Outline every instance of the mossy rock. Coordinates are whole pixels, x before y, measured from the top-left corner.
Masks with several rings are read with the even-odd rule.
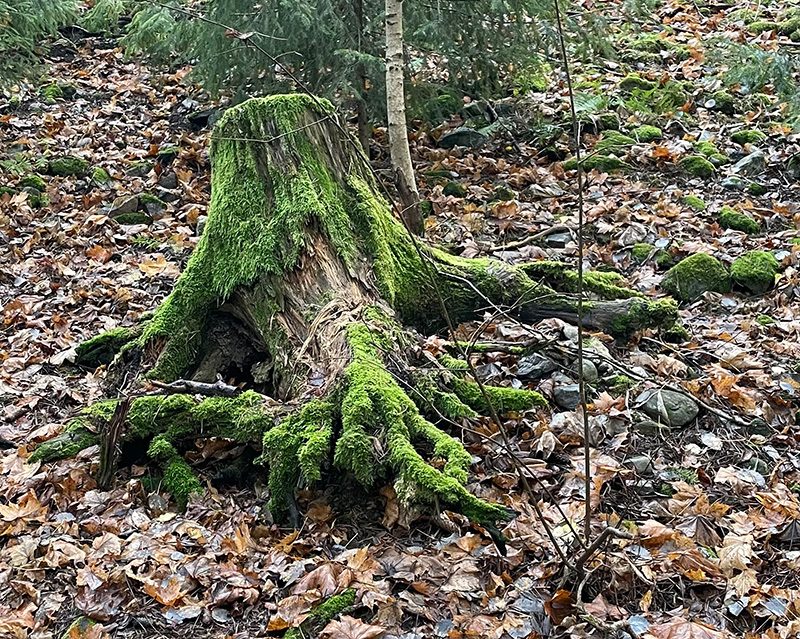
[[[780,265],[774,255],[768,251],[754,250],[736,259],[731,266],[731,275],[733,282],[755,294],[762,294],[767,292],[774,284]]]
[[[452,196],[460,198],[466,197],[467,193],[467,189],[461,183],[454,181],[449,181],[444,187],[442,192],[446,196]]]
[[[659,127],[648,125],[643,125],[638,127],[631,132],[632,136],[640,142],[646,143],[656,141],[663,139],[663,132]]]
[[[715,167],[708,159],[700,155],[694,155],[685,157],[679,161],[679,167],[688,174],[694,177],[698,177],[707,178],[712,177],[715,173]]]
[[[599,141],[594,145],[594,151],[604,153],[617,151],[633,145],[637,142],[635,139],[613,130],[605,132]]]
[[[652,97],[654,110],[661,113],[675,110],[685,105],[689,98],[684,88],[681,83],[674,81],[669,81],[658,91],[654,92]]]
[[[46,104],[55,104],[57,100],[63,98],[63,92],[60,85],[53,83],[40,88],[40,93]]]
[[[629,164],[613,156],[597,155],[591,155],[581,161],[584,171],[590,171],[594,169],[606,172],[630,169],[631,167]],[[562,165],[565,170],[573,170],[577,169],[577,159],[573,157],[566,161]]]
[[[109,173],[105,168],[101,167],[95,167],[92,174],[92,181],[96,184],[106,184],[111,182],[111,177]]]
[[[785,36],[789,36],[800,29],[800,17],[795,16],[778,24],[778,33]]]
[[[764,141],[767,137],[763,132],[756,130],[743,130],[732,134],[730,139],[734,142],[742,146],[746,144],[758,144]]]
[[[158,151],[157,155],[158,161],[162,164],[169,164],[173,161],[179,156],[180,152],[180,148],[176,146],[164,148]]]
[[[49,203],[49,199],[39,190],[32,187],[24,187],[22,190],[28,194],[27,201],[32,208],[40,208],[47,205]]]
[[[729,207],[723,207],[720,212],[719,217],[719,224],[722,228],[741,231],[748,234],[757,234],[760,230],[760,224],[752,218]]]
[[[750,182],[747,189],[749,194],[755,196],[763,196],[768,192],[768,188],[764,185],[760,184],[756,182]]]
[[[155,205],[162,208],[166,208],[167,204],[162,200],[156,196],[149,193],[141,193],[138,197],[140,205]]]
[[[658,87],[657,83],[643,78],[637,73],[631,73],[621,80],[617,87],[622,91],[631,92],[638,90],[643,91],[651,91]]]
[[[686,195],[681,198],[681,203],[697,211],[702,211],[706,210],[706,205],[704,201],[699,197],[695,195]]]
[[[718,91],[711,95],[711,99],[715,102],[713,109],[727,115],[733,115],[736,111],[736,102],[733,95],[726,91]]]
[[[39,176],[34,174],[30,174],[19,180],[18,187],[22,188],[27,187],[35,189],[41,193],[46,192],[47,184],[45,180]]]
[[[600,126],[600,130],[603,131],[619,130],[620,124],[619,116],[613,112],[604,112],[597,115],[596,118]]]
[[[707,142],[697,142],[694,146],[696,150],[711,161],[716,166],[727,164],[730,161],[728,156],[720,152],[714,143]]]
[[[135,162],[130,165],[127,171],[128,175],[135,177],[145,177],[149,173],[153,166],[148,162],[144,161]]]
[[[4,195],[8,194],[12,196],[17,194],[18,192],[17,190],[11,187],[5,186],[0,186],[0,197],[4,196]]]
[[[727,15],[727,22],[732,23],[740,22],[745,25],[749,25],[756,21],[758,17],[758,12],[750,9],[742,8],[744,9],[738,9]]]
[[[646,243],[637,243],[632,246],[631,253],[632,257],[639,262],[643,262],[647,260],[652,254],[654,249],[653,245]]]
[[[659,249],[656,254],[655,258],[655,262],[658,268],[662,270],[666,270],[670,268],[674,265],[674,260],[669,252],[663,249]]]
[[[81,176],[85,174],[89,167],[89,162],[82,158],[71,156],[67,156],[50,161],[49,166],[50,173],[59,176]]]
[[[757,21],[749,24],[748,29],[751,33],[758,34],[768,31],[777,31],[779,28],[779,23],[772,21]]]
[[[143,224],[150,226],[153,222],[153,218],[148,214],[140,212],[136,212],[132,213],[123,213],[112,218],[119,224],[129,226]]]
[[[696,253],[684,259],[666,272],[661,284],[662,289],[677,299],[686,302],[696,300],[708,291],[726,293],[730,291],[731,283],[730,276],[721,262],[712,256],[702,253]]]

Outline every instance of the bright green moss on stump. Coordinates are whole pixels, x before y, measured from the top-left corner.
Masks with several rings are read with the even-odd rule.
[[[749,252],[735,260],[731,267],[731,277],[736,284],[755,294],[762,294],[767,292],[774,284],[780,265],[778,261],[771,252],[757,250]]]
[[[729,207],[723,207],[720,212],[719,217],[719,224],[722,228],[736,230],[744,232],[748,234],[757,234],[760,230],[760,224],[752,218]]]
[[[712,256],[698,252],[686,258],[670,269],[663,278],[661,285],[664,290],[677,299],[683,301],[692,301],[698,298],[704,293],[710,291],[721,293],[729,293],[731,284],[730,276],[721,262]]]
[[[137,336],[137,330],[128,328],[116,328],[81,343],[76,348],[76,364],[95,368],[104,364],[109,364],[117,353],[129,342]]]
[[[712,177],[715,173],[715,166],[707,159],[700,155],[693,155],[682,158],[679,162],[679,167],[688,174],[694,177],[698,177],[707,178]]]

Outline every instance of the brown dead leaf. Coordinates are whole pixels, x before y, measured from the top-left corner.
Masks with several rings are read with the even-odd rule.
[[[690,621],[682,618],[675,618],[666,623],[653,625],[648,629],[648,633],[657,639],[728,639],[733,636],[700,622]]]
[[[319,636],[325,639],[374,639],[380,637],[385,633],[384,629],[379,626],[370,625],[352,617],[343,614],[340,619],[332,621],[323,629]]]
[[[392,529],[397,523],[399,519],[399,503],[396,491],[391,485],[387,485],[380,489],[380,493],[386,500],[386,504],[383,518],[381,524],[388,529]]]
[[[576,600],[572,596],[571,592],[563,589],[558,591],[552,599],[545,601],[544,607],[546,612],[557,626],[565,619],[564,618],[574,613]]]
[[[111,259],[113,252],[106,248],[98,244],[96,244],[86,250],[86,255],[92,260],[101,264],[105,264]]]
[[[732,534],[727,534],[723,541],[723,546],[719,549],[718,554],[720,561],[720,568],[727,577],[731,577],[735,570],[745,570],[749,567],[753,554],[753,549],[754,537],[751,535],[746,535],[740,536]]]

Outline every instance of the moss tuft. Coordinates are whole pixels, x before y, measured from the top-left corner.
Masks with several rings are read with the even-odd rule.
[[[448,196],[452,196],[460,198],[466,197],[467,193],[467,189],[461,183],[454,181],[449,181],[443,188],[443,195]]]
[[[694,155],[685,157],[679,161],[680,168],[690,175],[696,177],[708,178],[713,176],[715,173],[715,167],[709,160],[702,156],[698,155]]]
[[[746,144],[759,144],[768,138],[763,132],[756,130],[743,130],[732,134],[731,139],[733,142],[742,146]]]
[[[717,165],[725,164],[729,162],[729,157],[720,152],[716,146],[710,142],[697,142],[694,146],[697,151]]]
[[[63,98],[63,91],[60,85],[53,83],[40,88],[40,93],[46,104],[55,104],[57,100]]]
[[[706,205],[704,201],[699,197],[694,195],[686,195],[681,198],[681,203],[697,211],[702,211],[706,210]]]
[[[585,171],[590,171],[594,169],[606,172],[610,171],[630,169],[630,165],[623,161],[613,156],[599,155],[591,155],[582,159],[582,166]],[[577,169],[577,158],[571,158],[562,164],[564,170],[573,170]]]
[[[663,137],[663,133],[661,129],[655,126],[647,125],[643,125],[638,127],[632,131],[632,135],[640,142],[646,143],[661,140]]]
[[[762,294],[767,292],[774,284],[780,265],[778,261],[772,253],[766,251],[756,250],[749,252],[735,260],[731,267],[731,277],[736,284],[755,294]]]
[[[28,462],[39,462],[46,463],[62,459],[72,458],[82,450],[98,443],[99,439],[97,435],[89,430],[82,419],[78,418],[71,421],[60,435],[38,445],[28,458]]]
[[[747,189],[749,194],[755,196],[763,196],[768,192],[768,188],[764,185],[760,184],[756,182],[750,182]]]
[[[111,177],[109,173],[105,168],[101,167],[95,167],[92,174],[92,181],[97,184],[105,184],[111,182]]]
[[[85,159],[72,156],[67,156],[50,161],[49,166],[50,173],[59,176],[79,176],[84,175],[87,171],[90,163]]]
[[[153,218],[146,213],[136,212],[134,213],[125,213],[114,216],[114,220],[121,225],[137,225],[142,224],[149,225],[153,223]]]
[[[329,598],[310,612],[307,617],[299,627],[291,628],[284,635],[283,639],[301,639],[314,636],[328,624],[355,603],[356,590],[352,589],[347,589],[341,593]]]
[[[617,87],[622,91],[631,92],[637,90],[646,91],[650,91],[654,89],[658,86],[657,83],[653,82],[641,77],[638,73],[631,73],[621,80]]]
[[[728,115],[733,115],[736,111],[736,103],[733,95],[725,91],[718,91],[711,95],[711,97],[715,102],[714,109]]]
[[[129,342],[136,338],[139,330],[127,328],[116,328],[101,334],[83,342],[76,347],[76,355],[75,364],[95,368],[101,365],[108,365],[117,353]]]
[[[631,254],[637,261],[642,262],[646,261],[650,257],[653,252],[654,248],[652,244],[646,243],[635,243],[631,250]]]
[[[663,278],[661,285],[664,290],[674,297],[682,301],[692,301],[698,298],[707,291],[726,293],[730,291],[730,277],[721,262],[712,256],[698,252],[686,258],[670,269]]]
[[[670,253],[663,249],[659,249],[656,254],[655,258],[655,262],[659,269],[665,270],[670,268],[674,265],[674,261]]]
[[[751,33],[758,34],[768,31],[777,31],[779,28],[779,23],[772,21],[757,21],[749,24],[748,29]]]
[[[720,212],[719,217],[719,224],[722,228],[736,230],[749,234],[757,234],[760,230],[760,224],[752,218],[729,207],[723,207]]]
[[[47,184],[44,179],[39,176],[34,174],[30,174],[21,179],[18,184],[18,188],[30,187],[42,193],[46,192]]]

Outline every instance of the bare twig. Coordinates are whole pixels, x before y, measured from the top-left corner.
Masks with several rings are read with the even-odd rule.
[[[574,233],[571,227],[563,225],[555,225],[541,231],[528,236],[524,239],[500,245],[493,246],[487,250],[492,253],[513,250],[527,246],[536,242],[541,239],[553,234],[563,232],[567,232]]]
[[[208,383],[181,379],[170,383],[165,383],[156,380],[149,382],[160,390],[150,393],[155,395],[162,394],[194,394],[215,397],[235,397],[239,392],[239,388],[225,383],[221,380],[218,380],[212,384]]]

